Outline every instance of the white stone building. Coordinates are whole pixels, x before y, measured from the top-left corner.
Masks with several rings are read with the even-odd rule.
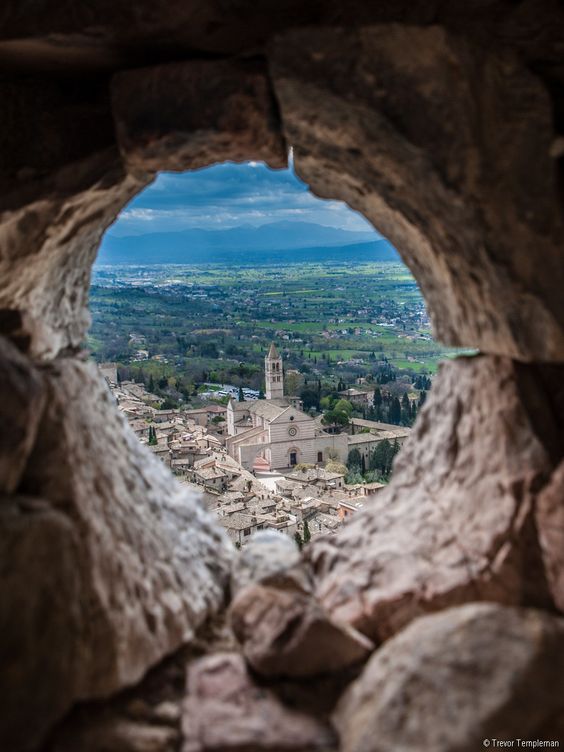
[[[283,366],[281,357],[273,343],[265,360],[266,399],[249,402],[237,402],[230,400],[227,410],[227,434],[226,445],[228,454],[248,470],[254,467],[277,469],[292,467],[301,463],[315,464],[323,463],[333,456],[346,462],[348,450],[346,434],[332,435],[320,428],[312,417],[303,412],[299,398],[284,395]]]

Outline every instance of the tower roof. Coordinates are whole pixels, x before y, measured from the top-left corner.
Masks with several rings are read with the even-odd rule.
[[[280,356],[278,352],[274,343],[271,343],[269,351],[267,357],[269,359],[276,359],[280,358]]]

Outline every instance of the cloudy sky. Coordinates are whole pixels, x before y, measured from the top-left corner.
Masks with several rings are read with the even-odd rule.
[[[291,168],[286,170],[272,170],[262,163],[249,162],[242,164],[224,163],[200,170],[183,173],[161,173],[156,180],[127,206],[108,233],[114,236],[136,235],[157,232],[176,232],[187,228],[226,229],[242,225],[257,226],[280,221],[294,220],[362,232],[371,231],[372,227],[363,217],[340,202],[322,200],[313,196]]]

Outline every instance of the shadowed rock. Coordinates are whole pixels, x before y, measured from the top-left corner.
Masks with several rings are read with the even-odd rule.
[[[207,657],[199,660],[189,667],[187,681],[187,697],[184,704],[182,727],[184,739],[182,752],[222,752],[248,750],[279,752],[289,751],[330,750],[336,746],[336,740],[333,732],[327,724],[294,708],[286,707],[269,688],[257,685],[249,674],[242,657],[236,654],[225,653]]]
[[[536,508],[536,518],[542,555],[551,592],[557,607],[564,613],[564,461],[558,467],[548,485],[539,496]]]
[[[13,493],[17,488],[34,443],[45,402],[45,388],[40,374],[24,356],[8,341],[0,335],[0,493]]]

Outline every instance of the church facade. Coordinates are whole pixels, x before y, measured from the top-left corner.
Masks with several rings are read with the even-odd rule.
[[[247,469],[284,469],[303,463],[314,465],[324,463],[331,458],[337,458],[344,463],[347,459],[348,443],[346,434],[332,435],[323,431],[312,417],[303,412],[299,398],[284,395],[283,361],[273,343],[265,359],[266,399],[246,402],[230,401],[227,407],[227,433],[226,445],[229,455]]]

